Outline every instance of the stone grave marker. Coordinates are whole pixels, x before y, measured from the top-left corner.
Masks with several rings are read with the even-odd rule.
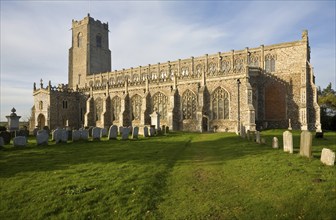
[[[73,142],[78,141],[80,140],[81,136],[81,131],[75,130],[73,130],[72,133],[72,140]]]
[[[87,141],[89,137],[89,131],[85,129],[83,130],[81,130],[80,133],[80,139],[83,140]]]
[[[53,140],[57,143],[63,142],[62,141],[62,129],[57,128],[57,129],[52,132],[52,140]]]
[[[125,127],[122,129],[122,140],[128,140],[129,134],[130,130],[129,132],[129,128]]]
[[[0,137],[0,147],[3,147],[4,145],[4,141],[3,137]]]
[[[148,127],[146,125],[143,129],[143,135],[144,137],[148,137],[149,135],[148,131]]]
[[[67,133],[68,137],[67,135],[68,139],[66,140],[71,141],[72,139],[72,133],[73,133],[71,129],[66,129],[66,130],[68,134]]]
[[[121,136],[124,128],[125,127],[120,126],[119,129],[119,133]]]
[[[277,137],[273,137],[272,144],[272,148],[277,149],[279,148],[278,139]]]
[[[92,136],[93,140],[98,140],[99,142],[100,138],[100,131],[101,129],[97,127],[94,127],[92,130]]]
[[[261,138],[261,144],[266,144],[266,139],[265,138]]]
[[[27,144],[27,140],[25,136],[18,136],[13,139],[13,143],[14,147],[25,147]]]
[[[132,137],[132,139],[138,139],[139,127],[137,127],[137,126],[133,128]]]
[[[67,143],[68,139],[68,134],[69,132],[67,130],[63,129],[61,131],[61,142]]]
[[[153,137],[155,134],[155,128],[151,126],[149,129],[149,136]]]
[[[330,166],[334,166],[335,160],[335,152],[332,151],[332,150],[325,148],[322,149],[321,157],[320,159],[323,164]]]
[[[247,130],[246,135],[248,141],[252,140],[251,139],[251,134],[250,130]]]
[[[109,129],[108,139],[110,140],[113,139],[117,139],[118,131],[118,127],[115,125],[111,125]]]
[[[170,133],[169,132],[169,128],[170,127],[166,126],[166,134]]]
[[[283,132],[283,144],[284,152],[288,152],[292,154],[293,152],[293,140],[292,133],[290,131],[287,131]]]
[[[260,131],[256,131],[255,136],[256,141],[259,145],[261,143],[260,136]]]
[[[39,129],[37,128],[36,127],[33,131],[33,136],[35,136],[36,138],[37,134],[37,133]]]
[[[107,129],[106,128],[102,128],[101,131],[101,139],[103,137],[107,137]]]
[[[49,134],[48,136],[47,132],[41,132],[37,134],[36,137],[36,141],[37,145],[48,145]]]
[[[10,143],[11,139],[11,134],[9,132],[5,131],[1,131],[0,133],[0,137],[4,138],[3,139],[4,145],[8,145]]]
[[[310,158],[312,157],[312,136],[310,132],[308,131],[303,131],[301,132],[300,143],[300,155],[303,156]]]

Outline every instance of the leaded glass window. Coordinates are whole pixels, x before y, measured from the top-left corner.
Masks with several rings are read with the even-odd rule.
[[[195,94],[191,91],[190,90],[186,90],[183,94],[182,99],[182,105],[183,119],[196,119],[197,103],[197,98]]]
[[[156,92],[152,98],[153,108],[153,110],[159,112],[161,119],[165,120],[166,118],[167,120],[167,106],[168,100],[167,96],[166,96],[162,93],[161,92]]]
[[[134,95],[131,99],[132,115],[132,120],[140,120],[141,118],[141,110],[142,100],[141,96],[136,94],[137,95]]]
[[[265,56],[265,66],[266,72],[275,72],[275,57],[276,56],[269,54]]]
[[[220,87],[213,92],[212,97],[212,105],[213,119],[229,119],[229,101],[228,94],[225,90]]]
[[[121,101],[120,97],[116,96],[112,99],[112,121],[117,120],[119,120],[119,117],[121,109]]]

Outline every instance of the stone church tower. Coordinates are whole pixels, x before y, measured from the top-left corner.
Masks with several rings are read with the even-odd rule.
[[[304,30],[299,40],[271,45],[261,45],[255,48],[248,48],[195,57],[181,59],[126,69],[111,71],[111,54],[108,41],[108,24],[92,18],[89,15],[80,21],[72,21],[72,46],[69,50],[69,61],[68,84],[52,86],[50,81],[46,88],[40,81],[40,88],[36,88],[36,83],[33,90],[34,102],[32,112],[31,125],[40,127],[47,126],[51,129],[58,127],[70,127],[74,128],[94,126],[107,128],[112,124],[120,126],[149,126],[151,122],[151,113],[158,112],[161,116],[161,125],[169,126],[171,130],[177,130],[203,132],[203,131],[236,132],[241,129],[250,130],[273,128],[288,128],[290,120],[293,129],[312,130],[321,130],[320,117],[320,109],[317,103],[317,93],[313,68],[310,62],[310,51],[308,31]]]
[[[68,78],[69,87],[75,89],[76,86],[83,87],[85,86],[85,82],[86,77],[95,74],[107,72],[111,72],[111,52],[109,49],[108,32],[109,32],[107,23],[102,23],[98,20],[95,20],[89,15],[80,21],[72,21],[72,46],[69,50],[69,71]]]

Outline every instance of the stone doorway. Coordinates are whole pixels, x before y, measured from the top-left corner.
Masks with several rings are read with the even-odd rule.
[[[37,119],[37,126],[39,129],[43,129],[43,128],[45,125],[46,119],[45,121],[45,116],[43,114],[39,114],[38,118]]]

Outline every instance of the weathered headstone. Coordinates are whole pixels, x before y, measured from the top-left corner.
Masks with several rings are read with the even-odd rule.
[[[332,151],[332,150],[325,148],[322,149],[321,157],[320,159],[323,164],[330,166],[334,166],[335,160],[335,152]]]
[[[125,127],[124,127],[122,131],[122,140],[128,140],[129,134],[130,130],[129,132],[129,128]]]
[[[69,132],[67,130],[63,129],[61,131],[61,142],[67,143],[68,139],[68,136]]]
[[[83,140],[87,141],[89,137],[89,131],[85,129],[83,130],[81,130],[80,133],[80,139]]]
[[[246,135],[248,141],[252,140],[251,139],[251,134],[250,130],[247,130]]]
[[[33,134],[36,138],[37,133],[39,129],[38,128],[34,128],[33,133]]]
[[[101,131],[101,137],[107,137],[107,129],[106,128],[102,128]]]
[[[256,141],[259,145],[261,143],[260,136],[260,131],[256,131],[255,136]]]
[[[133,128],[132,137],[132,139],[138,139],[139,127],[137,127],[137,126]]]
[[[3,137],[0,137],[0,147],[3,147],[4,145],[4,141]]]
[[[57,129],[52,132],[52,140],[53,140],[57,143],[63,142],[62,141],[62,129],[57,128]]]
[[[277,137],[273,137],[272,142],[272,148],[277,149],[279,148],[278,139]]]
[[[48,135],[47,131],[43,129],[42,130],[38,130],[37,133],[37,135],[43,133],[47,134]]]
[[[92,130],[92,136],[93,140],[100,140],[100,131],[101,129],[97,127],[94,127]]]
[[[169,132],[169,128],[170,127],[166,126],[166,134],[170,133]]]
[[[9,144],[11,140],[11,134],[9,132],[5,131],[1,131],[0,133],[0,137],[2,137],[5,145]]]
[[[160,118],[161,114],[160,116],[159,112],[154,111],[151,115],[150,113],[151,121],[151,125],[155,127],[155,129],[160,130],[161,130],[160,123]]]
[[[37,145],[46,145],[48,144],[49,134],[48,136],[47,132],[41,132],[37,134],[36,137],[36,141]]]
[[[20,130],[15,132],[15,136],[18,137],[16,136],[21,136],[28,137],[29,135],[29,131],[27,130],[21,130],[23,129]]]
[[[72,140],[73,142],[78,141],[80,140],[81,136],[81,131],[75,130],[73,130],[72,133]]]
[[[155,135],[155,128],[151,126],[149,130],[149,134],[151,137]]]
[[[312,136],[310,132],[308,131],[303,131],[301,132],[300,143],[300,155],[303,156],[310,158],[312,157]]]
[[[148,137],[149,135],[148,131],[148,127],[146,125],[143,129],[143,135],[144,137]]]
[[[284,152],[294,153],[293,152],[293,140],[292,133],[290,131],[286,131],[284,132],[283,133],[283,144]]]
[[[119,134],[122,135],[124,127],[120,126],[119,129]]]
[[[27,144],[27,140],[25,136],[18,136],[13,139],[13,143],[14,147],[25,147]]]
[[[261,144],[266,144],[266,139],[265,138],[261,138]]]
[[[67,141],[71,141],[72,139],[72,130],[70,129],[66,129],[67,133],[68,133],[67,136]]]
[[[113,139],[117,139],[118,131],[118,127],[115,125],[111,125],[109,129],[108,138],[109,140]]]

